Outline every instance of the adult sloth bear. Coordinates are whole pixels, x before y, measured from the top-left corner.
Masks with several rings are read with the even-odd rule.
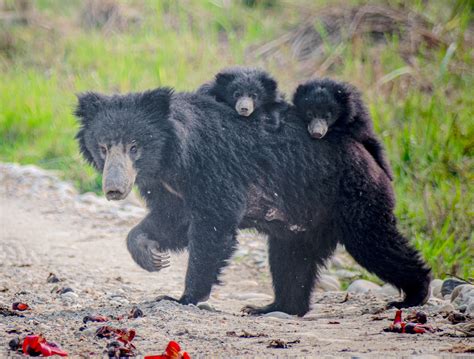
[[[254,227],[268,235],[269,257],[275,295],[275,302],[263,307],[245,307],[250,315],[278,311],[302,316],[309,310],[310,296],[318,269],[331,254],[338,243],[342,243],[360,264],[386,281],[403,290],[406,296],[403,301],[390,303],[397,307],[407,307],[424,303],[428,295],[430,272],[417,252],[397,230],[393,212],[394,200],[391,185],[386,175],[363,147],[349,136],[328,134],[324,141],[313,141],[292,106],[279,113],[286,122],[278,133],[256,132],[252,122],[237,120],[235,111],[205,96],[173,92],[169,89],[163,88],[142,93],[108,96],[92,93],[80,95],[76,114],[82,124],[77,136],[83,156],[103,174],[103,190],[108,199],[118,200],[126,197],[136,183],[149,208],[149,213],[128,235],[127,244],[133,258],[141,266],[150,272],[166,266],[166,258],[159,252],[189,248],[189,258],[184,293],[178,301],[183,304],[195,304],[208,298],[213,284],[218,282],[218,275],[236,248],[236,229]],[[284,214],[284,220],[270,220],[265,216],[273,208]]]

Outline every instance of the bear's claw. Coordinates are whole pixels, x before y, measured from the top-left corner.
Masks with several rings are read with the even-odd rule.
[[[151,252],[153,265],[155,270],[158,271],[162,269],[166,268],[170,266],[170,255],[167,253],[162,253],[155,249],[151,249],[150,252]]]

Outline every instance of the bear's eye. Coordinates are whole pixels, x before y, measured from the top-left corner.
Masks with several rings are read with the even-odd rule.
[[[313,112],[310,110],[309,109],[306,113],[307,116],[309,117],[313,117]]]
[[[234,98],[238,98],[241,97],[242,93],[239,91],[235,91],[233,95]]]
[[[107,153],[107,147],[104,145],[99,145],[100,151],[100,152],[104,157]]]
[[[130,153],[132,154],[136,154],[137,152],[137,147],[136,145],[132,145],[129,150]]]
[[[254,100],[258,99],[257,98],[257,94],[256,93],[252,93],[251,95],[250,93],[250,97]]]

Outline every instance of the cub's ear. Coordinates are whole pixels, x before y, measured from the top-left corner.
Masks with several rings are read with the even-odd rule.
[[[227,85],[235,79],[235,74],[222,72],[220,73],[218,73],[215,77],[216,83],[220,86],[225,86]]]
[[[276,93],[277,87],[278,86],[276,81],[267,74],[264,74],[260,75],[259,79],[263,86],[268,96]]]
[[[97,93],[91,92],[85,92],[77,95],[78,100],[78,104],[74,112],[75,116],[80,120],[83,125],[85,125],[94,119],[106,100],[106,96]]]
[[[298,107],[298,103],[302,101],[307,94],[309,88],[307,85],[303,84],[302,84],[298,86],[293,96],[293,98],[292,100],[294,105]]]
[[[337,102],[343,105],[347,105],[350,102],[352,95],[357,93],[358,92],[355,87],[349,84],[345,83],[335,83],[335,85],[333,89],[333,94]]]
[[[169,115],[170,107],[171,97],[174,91],[172,88],[164,87],[147,91],[142,93],[139,99],[139,106],[149,115],[154,119],[158,120]]]

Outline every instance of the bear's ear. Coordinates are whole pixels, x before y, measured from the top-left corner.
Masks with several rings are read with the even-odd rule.
[[[146,112],[151,115],[153,119],[158,119],[169,116],[170,108],[171,97],[173,93],[173,88],[164,87],[147,91],[142,93],[139,99],[139,106]]]
[[[219,73],[215,76],[216,84],[218,84],[220,86],[225,86],[227,85],[235,79],[235,74],[222,72],[220,73]]]
[[[276,94],[277,86],[278,86],[276,81],[267,74],[263,73],[265,74],[260,75],[259,79],[263,86],[267,95],[271,95]]]
[[[85,93],[77,94],[78,104],[76,108],[74,113],[76,117],[78,117],[82,124],[85,125],[92,121],[100,110],[106,100],[106,96],[97,93],[91,92],[87,92]]]

